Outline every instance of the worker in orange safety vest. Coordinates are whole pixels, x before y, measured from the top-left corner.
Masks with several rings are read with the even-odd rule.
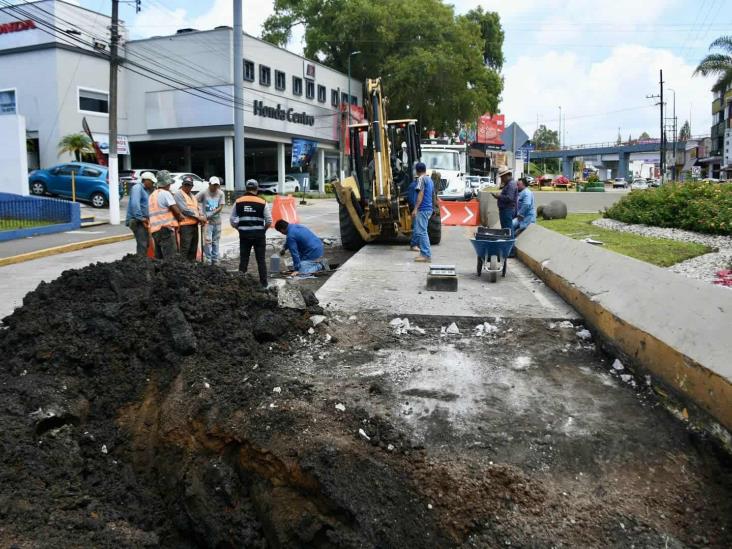
[[[149,196],[149,227],[155,246],[155,256],[159,259],[165,259],[175,256],[178,250],[176,231],[183,216],[173,196],[169,190],[172,180],[168,171],[162,170],[157,173],[156,190]]]
[[[180,190],[177,191],[174,196],[176,203],[182,214],[183,218],[180,222],[179,232],[180,240],[180,253],[183,258],[195,262],[198,250],[200,227],[206,223],[206,219],[199,210],[199,204],[192,192],[194,184],[193,178],[188,174],[182,178]]]

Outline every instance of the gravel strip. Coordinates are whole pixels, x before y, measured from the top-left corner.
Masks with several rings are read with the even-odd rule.
[[[732,264],[732,236],[708,235],[680,229],[654,227],[638,224],[630,224],[607,218],[601,218],[593,222],[593,225],[607,229],[632,233],[644,236],[670,239],[685,242],[696,242],[715,248],[717,251],[702,255],[682,262],[666,268],[671,271],[682,275],[712,283],[716,278],[716,272],[723,269],[729,269]],[[732,286],[727,288],[732,290]]]

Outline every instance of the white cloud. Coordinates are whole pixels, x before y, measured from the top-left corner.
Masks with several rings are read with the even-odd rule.
[[[659,135],[659,113],[653,99],[646,99],[646,95],[658,93],[658,70],[663,68],[665,85],[676,90],[676,108],[680,126],[689,115],[690,104],[693,104],[691,125],[693,134],[708,133],[710,122],[709,110],[711,100],[709,79],[691,76],[694,68],[670,52],[636,45],[623,45],[613,49],[604,60],[589,63],[578,54],[549,51],[540,56],[522,57],[505,69],[505,87],[501,109],[507,116],[507,121],[517,120],[530,135],[535,130],[537,113],[540,122],[556,130],[558,123],[558,106],[562,106],[566,122],[566,143],[609,142],[615,140],[619,126],[624,139],[630,134],[636,137],[645,130],[652,136]],[[672,94],[667,92],[668,112],[671,116]]]
[[[158,3],[149,6],[143,7],[143,11],[132,20],[129,26],[133,38],[137,38],[174,33],[179,28],[194,28],[200,30],[207,30],[222,25],[232,26],[233,22],[233,9],[231,0],[214,0],[210,8],[199,16],[191,16],[186,9],[180,8],[170,10]],[[243,24],[245,32],[255,36],[259,36],[263,22],[273,12],[273,0],[243,1]]]

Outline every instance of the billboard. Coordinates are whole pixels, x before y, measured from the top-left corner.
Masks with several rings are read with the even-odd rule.
[[[504,145],[501,137],[505,127],[505,117],[503,114],[497,115],[492,115],[487,113],[479,117],[477,131],[477,142],[480,143],[494,145]]]
[[[304,167],[309,164],[317,148],[317,142],[298,138],[292,138],[292,144],[291,167]]]

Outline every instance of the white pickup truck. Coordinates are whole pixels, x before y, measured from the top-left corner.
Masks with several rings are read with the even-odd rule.
[[[467,150],[465,145],[451,145],[431,143],[422,143],[421,148],[421,160],[426,166],[428,175],[437,170],[441,176],[441,184],[438,190],[438,198],[445,200],[463,200],[472,196],[472,189],[467,186],[463,176],[466,172]]]

